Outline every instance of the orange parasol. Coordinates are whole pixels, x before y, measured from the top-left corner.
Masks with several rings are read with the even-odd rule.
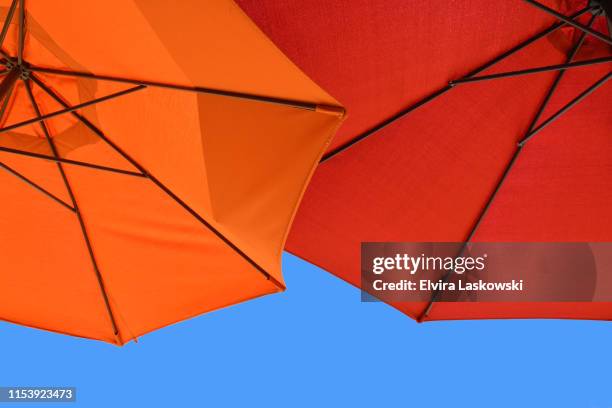
[[[287,232],[309,178],[345,113],[338,103],[295,67],[231,0],[186,0],[168,7],[167,2],[149,1],[1,0],[0,15],[4,21],[0,35],[3,70],[0,91],[0,171],[2,211],[0,217],[0,319],[42,329],[121,344],[160,327],[225,306],[284,289],[280,260]]]

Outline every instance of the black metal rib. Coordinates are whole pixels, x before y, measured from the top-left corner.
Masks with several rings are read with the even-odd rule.
[[[92,264],[110,320],[115,338],[120,342],[119,330],[113,313],[108,294],[103,278],[99,269],[87,230],[75,196],[64,170],[62,164],[58,162],[57,164],[58,170],[63,180],[79,222]],[[49,133],[44,121],[39,121],[40,125],[51,150],[56,159],[60,159],[56,146]],[[27,92],[36,114],[40,117],[41,113],[33,95],[30,82],[24,80]]]
[[[0,146],[0,151],[9,153],[19,155],[60,163],[67,164],[89,168],[137,177],[148,177],[145,175],[140,173],[127,170],[104,166],[91,163],[74,160],[37,153]]]
[[[3,48],[1,44],[0,45],[0,54],[3,58],[2,64],[6,66],[10,64],[13,64],[13,59]],[[5,24],[8,24],[10,27],[10,23],[13,18],[14,13],[15,9],[11,15],[10,13],[10,18],[10,20],[8,14],[7,16],[7,20],[5,20]],[[18,0],[13,0],[13,2],[15,5]],[[11,8],[13,5],[12,3]]]
[[[572,26],[597,38],[611,45],[612,45],[612,38],[581,24],[562,14],[534,0],[523,0],[526,2],[552,16]]]
[[[19,71],[16,69],[12,69],[2,80],[0,84],[0,100],[4,99],[9,93],[12,89],[16,82],[19,78]]]
[[[523,145],[528,141],[535,136],[542,130],[556,120],[562,115],[574,106],[580,102],[592,93],[597,89],[606,83],[612,76],[612,71],[604,76],[584,91],[553,114],[541,124],[536,128],[531,131],[524,139],[519,142],[519,146]]]
[[[524,145],[519,143],[512,157],[506,166],[494,190],[491,194],[488,199],[467,236],[457,256],[458,257],[462,256],[464,252],[476,233],[507,178],[521,153]],[[548,90],[536,113],[532,119],[526,132],[527,135],[532,131],[538,122],[551,99],[565,73],[565,70],[560,70]],[[435,303],[441,295],[441,291],[437,290],[432,295],[428,304],[417,320],[421,322],[428,316]],[[570,63],[575,57],[583,44],[587,33],[583,33],[575,45],[566,58],[566,62]],[[448,282],[454,271],[450,270],[443,278],[443,282]],[[597,15],[596,13],[589,22],[589,28],[593,23]]]
[[[23,55],[25,39],[25,29],[26,31],[25,22],[25,0],[20,0],[19,15],[19,24],[18,53],[17,60],[19,65],[21,65],[23,61]]]
[[[13,86],[9,88],[1,99],[2,104],[0,108],[0,124],[2,123],[5,113],[11,98],[12,93],[14,89],[15,84],[13,82]]]
[[[265,96],[221,90],[209,88],[184,86],[152,81],[133,79],[104,75],[99,75],[87,72],[63,70],[58,69],[30,66],[29,69],[34,72],[74,77],[78,77],[129,84],[139,85],[198,93],[202,93],[229,97],[256,101],[282,105],[305,110],[316,111],[317,104],[306,102]]]
[[[319,163],[323,163],[343,152],[360,142],[376,133],[420,107],[434,100],[452,89],[451,85],[446,86],[430,94],[382,122],[350,140],[324,155]],[[478,74],[484,71],[540,39],[545,37],[560,28],[565,26],[566,22],[559,22],[552,25],[548,28],[536,34],[475,69],[462,78],[468,78]],[[570,18],[575,19],[598,7],[593,6],[589,6],[571,15]]]
[[[599,0],[598,2],[603,10],[603,14],[607,21],[608,33],[611,37],[612,35],[612,1],[608,0]]]
[[[548,72],[553,71],[558,71],[593,65],[612,62],[612,57],[604,57],[581,61],[563,64],[559,64],[514,71],[498,73],[489,75],[479,76],[451,81],[449,85],[454,86],[467,83],[477,82],[511,77]]]
[[[2,46],[6,37],[9,28],[17,6],[17,0],[13,0],[7,13],[6,19],[3,26],[2,30],[0,33],[0,50]]]
[[[320,164],[324,163],[336,156],[383,129],[400,119],[404,117],[409,113],[430,102],[449,91],[453,87],[447,86],[427,96],[387,119],[338,147],[331,151],[326,153],[320,160]]]
[[[105,135],[101,130],[85,117],[74,111],[70,113],[86,126],[133,166],[141,172],[155,184],[159,188],[188,212],[216,236],[244,259],[267,279],[272,281],[274,285],[279,288],[283,288],[282,284],[272,276],[261,266],[233,243],[174,193],[159,180]],[[60,104],[66,108],[71,107],[68,103],[39,79],[36,75],[32,74],[30,78],[50,96]]]
[[[475,224],[471,229],[466,240],[463,243],[460,250],[457,255],[457,257],[462,256],[485,216],[509,174],[519,156],[523,146],[518,146],[511,159],[504,170],[503,174],[498,181],[494,190],[488,199],[485,205],[478,216]],[[434,304],[438,301],[442,291],[436,290],[432,295],[428,304],[416,321],[422,322],[429,314]],[[455,270],[449,270],[443,278],[443,282],[448,282]]]
[[[74,208],[64,201],[25,176],[9,166],[2,162],[0,162],[0,168],[2,168],[10,174],[23,181],[32,187],[71,211],[75,212]]]
[[[12,58],[8,55],[10,54],[6,53],[2,47],[0,47],[0,56],[4,57],[3,58],[2,65],[5,66],[9,65],[9,63],[12,63]]]
[[[25,126],[48,119],[68,113],[93,105],[110,100],[135,92],[147,88],[143,85],[139,85],[128,89],[117,92],[101,97],[63,109],[43,115],[39,117],[23,121],[0,129],[0,133],[6,132]]]
[[[560,70],[557,74],[553,82],[541,104],[536,114],[530,123],[530,124],[526,133],[528,135],[536,126],[549,103],[561,80],[565,74],[565,70]],[[586,33],[583,32],[578,41],[568,55],[566,62],[571,63],[579,52],[586,38]],[[591,27],[598,16],[596,12],[591,18],[587,26]]]

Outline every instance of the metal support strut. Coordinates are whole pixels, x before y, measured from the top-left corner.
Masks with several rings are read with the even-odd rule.
[[[57,167],[69,196],[75,213],[76,213],[92,264],[103,298],[105,306],[109,316],[115,338],[119,345],[121,342],[118,326],[113,311],[105,283],[100,271],[98,265],[84,220],[75,197],[71,186],[66,175],[61,162],[57,162]],[[44,121],[42,119],[39,123],[54,157],[59,160],[59,154],[54,142],[49,133]],[[37,116],[42,117],[37,103],[32,92],[29,80],[23,80],[33,108]]]
[[[96,126],[85,117],[77,112],[59,95],[38,78],[36,74],[31,74],[31,80],[35,83],[52,98],[71,113],[77,119],[88,128],[110,147],[139,171],[145,177],[150,180],[167,195],[195,218],[199,222],[250,264],[267,279],[280,289],[284,286],[272,276],[261,266],[233,243],[211,224],[174,193],[164,184],[110,139]]]
[[[565,69],[561,69],[553,81],[544,98],[529,125],[524,137],[517,145],[515,152],[506,166],[493,191],[490,195],[464,242],[457,256],[458,257],[462,256],[472,240],[507,178],[522,152],[526,142],[540,130],[588,95],[605,82],[601,80],[592,86],[563,108],[540,125],[536,127],[565,73]],[[421,322],[429,315],[434,305],[439,299],[441,295],[441,290],[436,290],[432,295],[429,302],[417,320]],[[587,33],[583,32],[581,36],[568,55],[565,66],[569,66],[578,53],[584,42]],[[448,282],[454,272],[452,269],[443,278],[443,282]],[[594,13],[589,22],[587,27],[591,27],[599,13]],[[607,75],[607,81],[612,73]]]
[[[406,116],[410,113],[427,104],[435,100],[453,89],[452,85],[448,84],[405,108],[399,112],[361,134],[355,137],[322,156],[321,163],[324,163],[344,152],[366,139],[378,133],[383,129]],[[557,22],[546,29],[534,35],[475,69],[460,79],[455,81],[455,83],[473,77],[515,54],[540,39],[545,37],[561,28],[566,26],[567,22]],[[567,17],[572,21],[589,12],[597,11],[599,6],[589,6]]]

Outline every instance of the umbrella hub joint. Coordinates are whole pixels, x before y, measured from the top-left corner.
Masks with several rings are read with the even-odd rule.
[[[29,80],[31,71],[27,62],[23,61],[20,63],[14,60],[7,60],[3,63],[8,71],[15,71],[18,73],[18,77],[23,80]]]
[[[589,0],[589,6],[594,8],[590,11],[594,15],[604,14],[608,20],[612,19],[612,0]]]
[[[28,64],[24,62],[20,64],[15,68],[19,69],[19,73],[20,79],[24,80],[29,80],[30,76],[30,71]]]
[[[20,78],[23,80],[29,80],[30,76],[30,71],[27,69],[23,69],[22,67],[20,74]]]

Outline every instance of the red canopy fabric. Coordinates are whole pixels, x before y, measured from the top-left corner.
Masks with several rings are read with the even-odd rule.
[[[288,3],[271,0],[238,0],[239,5],[298,66],[346,107],[350,115],[327,152],[333,156],[319,166],[298,212],[287,246],[289,251],[358,286],[360,282],[360,241],[478,241],[505,242],[612,241],[612,80],[600,87],[527,142],[496,196],[496,189],[559,72],[549,72],[464,84],[445,91],[448,82],[459,78],[559,22],[554,17],[522,0],[499,2],[480,0],[439,2],[390,0],[382,3],[363,0],[327,2],[311,1]],[[434,306],[424,320],[495,318],[545,318],[612,319],[612,303],[440,303]],[[481,75],[564,63],[582,35],[581,30],[565,25],[482,72]],[[612,70],[610,62],[567,70],[536,126]],[[574,59],[575,61],[611,56],[610,45],[588,34]],[[338,149],[403,110],[432,94],[437,96],[337,155]],[[553,0],[542,4],[570,17],[587,7],[587,1]],[[427,303],[395,303],[395,307],[414,318],[423,317]],[[604,16],[594,19],[591,28],[609,36]],[[593,17],[588,11],[575,20],[587,25]]]

